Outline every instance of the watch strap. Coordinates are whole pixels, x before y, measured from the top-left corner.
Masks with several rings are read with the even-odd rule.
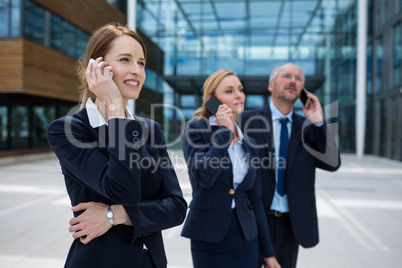
[[[113,212],[111,208],[111,206],[108,206],[107,210],[107,214],[106,215],[112,227],[114,226],[114,216]]]

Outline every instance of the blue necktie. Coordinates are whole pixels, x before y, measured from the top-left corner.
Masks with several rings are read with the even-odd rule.
[[[285,116],[285,118],[281,118],[279,122],[281,123],[282,127],[281,126],[280,142],[279,155],[280,159],[279,160],[278,175],[278,182],[277,189],[278,193],[282,196],[286,194],[286,190],[285,183],[286,176],[287,160],[289,140],[287,125],[288,120]]]

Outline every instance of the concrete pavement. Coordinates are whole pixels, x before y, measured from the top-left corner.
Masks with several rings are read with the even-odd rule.
[[[366,156],[362,159],[358,159],[353,155],[342,155],[343,166],[337,172],[331,173],[318,170],[316,187],[320,232],[320,243],[314,248],[300,250],[298,268],[380,267],[385,268],[402,267],[402,163],[373,156]],[[72,215],[58,161],[54,158],[5,166],[0,166],[0,267],[7,268],[11,267],[18,268],[24,267],[35,268],[62,267],[70,245],[73,239],[68,231],[68,222]],[[186,268],[192,266],[189,240],[180,236],[182,225],[163,232],[169,268]],[[184,162],[179,151],[170,151],[186,200],[191,201],[191,189]]]

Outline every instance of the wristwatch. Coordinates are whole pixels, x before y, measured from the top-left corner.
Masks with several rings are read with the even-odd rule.
[[[108,206],[107,210],[107,214],[106,215],[109,221],[113,228],[114,224],[114,216],[113,212],[111,208],[111,206]]]

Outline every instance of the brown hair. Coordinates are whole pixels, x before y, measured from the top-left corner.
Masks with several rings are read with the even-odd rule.
[[[232,76],[232,75],[237,77],[236,73],[230,70],[224,69],[222,69],[215,72],[208,77],[203,86],[203,102],[202,106],[198,108],[195,112],[193,116],[193,119],[198,120],[209,118],[212,114],[206,107],[207,97],[210,95],[214,95],[215,91],[219,84],[225,77]]]
[[[81,86],[79,87],[80,95],[80,99],[79,101],[81,110],[85,105],[85,103],[88,97],[94,98],[95,96],[91,91],[90,93],[88,86],[85,75],[87,67],[91,58],[95,59],[100,57],[104,57],[111,48],[111,43],[118,37],[125,35],[129,36],[135,39],[141,46],[143,50],[145,59],[146,59],[146,50],[145,45],[140,36],[132,30],[127,27],[122,25],[118,23],[109,23],[99,28],[93,32],[89,40],[86,48],[86,52],[82,59],[77,62],[77,74],[81,82]]]

